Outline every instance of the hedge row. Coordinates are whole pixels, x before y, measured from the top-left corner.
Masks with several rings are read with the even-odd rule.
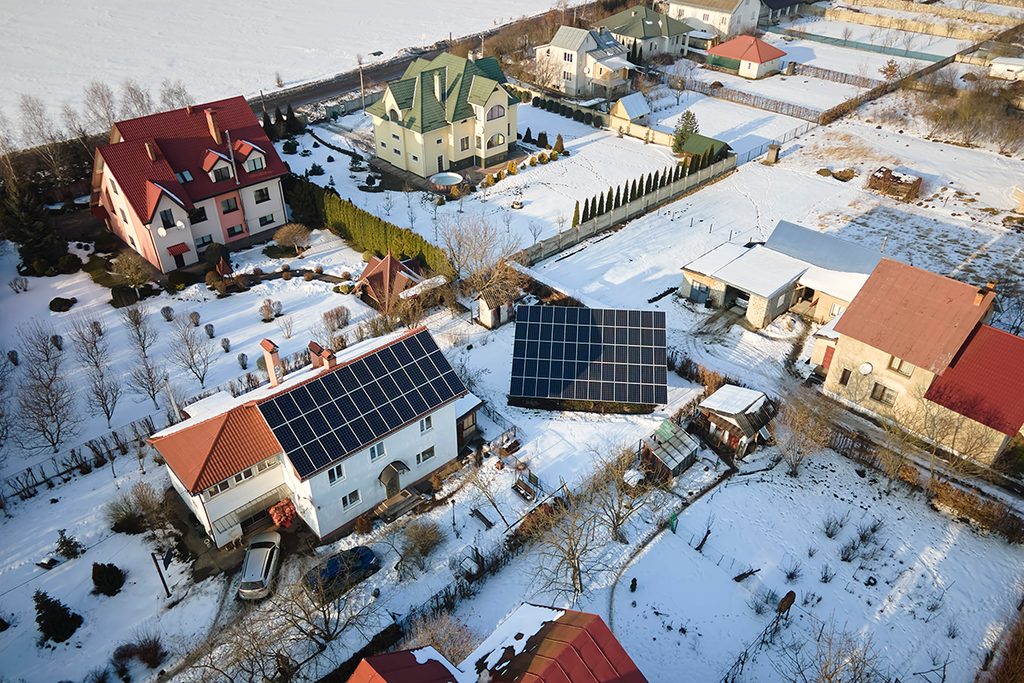
[[[558,101],[541,98],[535,96],[532,100],[533,106],[585,124],[601,128],[604,124],[604,119],[601,115],[579,109],[575,109],[571,106]]]

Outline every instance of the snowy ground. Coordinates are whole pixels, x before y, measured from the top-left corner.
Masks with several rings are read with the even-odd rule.
[[[762,40],[788,53],[782,60],[786,62],[790,61],[873,78],[879,78],[877,71],[893,58],[897,63],[919,69],[927,66],[930,62],[851,49],[814,41],[797,39],[787,40],[781,34],[767,33],[762,36]]]
[[[861,93],[862,89],[854,86],[803,76],[786,76],[777,74],[758,80],[752,80],[727,73],[705,69],[696,69],[693,74],[694,79],[707,83],[718,81],[728,88],[815,109],[828,109],[856,96]]]
[[[12,117],[20,93],[41,98],[55,118],[63,100],[81,108],[83,87],[91,80],[102,80],[116,88],[128,77],[149,88],[157,98],[162,79],[181,80],[198,103],[235,95],[253,96],[275,90],[275,73],[289,86],[357,68],[356,58],[380,50],[385,60],[404,48],[475,33],[525,15],[549,10],[550,0],[518,1],[514,8],[497,0],[472,3],[424,3],[413,0],[392,0],[382,7],[375,4],[316,0],[290,6],[268,0],[220,3],[211,15],[209,4],[200,0],[141,4],[127,0],[104,0],[87,4],[72,0],[46,0],[29,4],[7,2],[0,26],[0,62],[6,67],[0,75],[0,108]]]

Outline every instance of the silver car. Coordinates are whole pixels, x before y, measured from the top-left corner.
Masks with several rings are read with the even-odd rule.
[[[279,565],[281,535],[275,532],[269,532],[256,535],[251,540],[245,555],[241,573],[241,582],[238,594],[240,598],[250,600],[263,598],[269,595],[273,579]]]

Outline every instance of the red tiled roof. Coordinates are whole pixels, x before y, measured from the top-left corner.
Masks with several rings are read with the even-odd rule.
[[[457,680],[448,663],[432,659],[419,663],[413,651],[405,650],[363,658],[349,679],[347,683],[453,683]]]
[[[1024,424],[1024,339],[983,324],[976,327],[953,362],[942,375],[936,377],[924,397],[929,400],[1010,436],[1016,435]]]
[[[185,242],[173,245],[167,248],[168,253],[172,256],[176,256],[181,255],[190,251],[190,248]]]
[[[283,450],[267,425],[255,404],[244,404],[207,420],[148,440],[157,449],[182,483],[191,493],[195,494]]]
[[[373,299],[383,306],[394,303],[393,297],[408,288],[422,281],[422,277],[410,266],[417,263],[412,260],[401,262],[389,252],[384,258],[375,257],[367,265],[355,287],[365,286]]]
[[[707,53],[722,57],[760,64],[785,56],[785,52],[752,36],[740,36],[707,50]]]
[[[97,152],[115,178],[130,205],[145,223],[151,219],[155,204],[150,205],[145,182],[157,183],[187,208],[192,208],[190,203],[202,200],[236,188],[235,182],[214,183],[203,169],[204,160],[209,150],[229,157],[226,135],[217,144],[210,133],[206,110],[214,110],[219,130],[228,132],[233,140],[245,140],[247,145],[258,146],[265,154],[265,168],[250,174],[242,163],[235,164],[239,183],[244,186],[272,179],[287,173],[287,169],[270,142],[255,116],[242,96],[191,107],[191,111],[180,109],[116,123],[111,137],[120,141],[99,148]],[[194,180],[180,184],[174,173],[188,170]],[[157,161],[151,160],[145,148],[145,142],[153,143]]]
[[[835,326],[835,331],[936,374],[943,372],[963,345],[968,336],[989,310],[995,297],[994,291],[984,290],[889,259],[882,259]],[[979,304],[975,305],[976,296],[980,291],[984,294]]]

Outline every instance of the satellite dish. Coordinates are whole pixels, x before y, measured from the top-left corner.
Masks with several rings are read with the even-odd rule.
[[[176,227],[180,230],[185,230],[186,226],[184,222],[183,221],[179,219],[176,223]]]
[[[167,230],[163,227],[162,226],[158,228],[158,235],[162,238],[167,236]]]
[[[584,74],[589,75],[590,73],[590,68],[588,67],[587,66],[584,70]]]
[[[872,364],[867,362],[862,364],[859,368],[859,372],[863,375],[868,375],[872,372],[873,368]]]

